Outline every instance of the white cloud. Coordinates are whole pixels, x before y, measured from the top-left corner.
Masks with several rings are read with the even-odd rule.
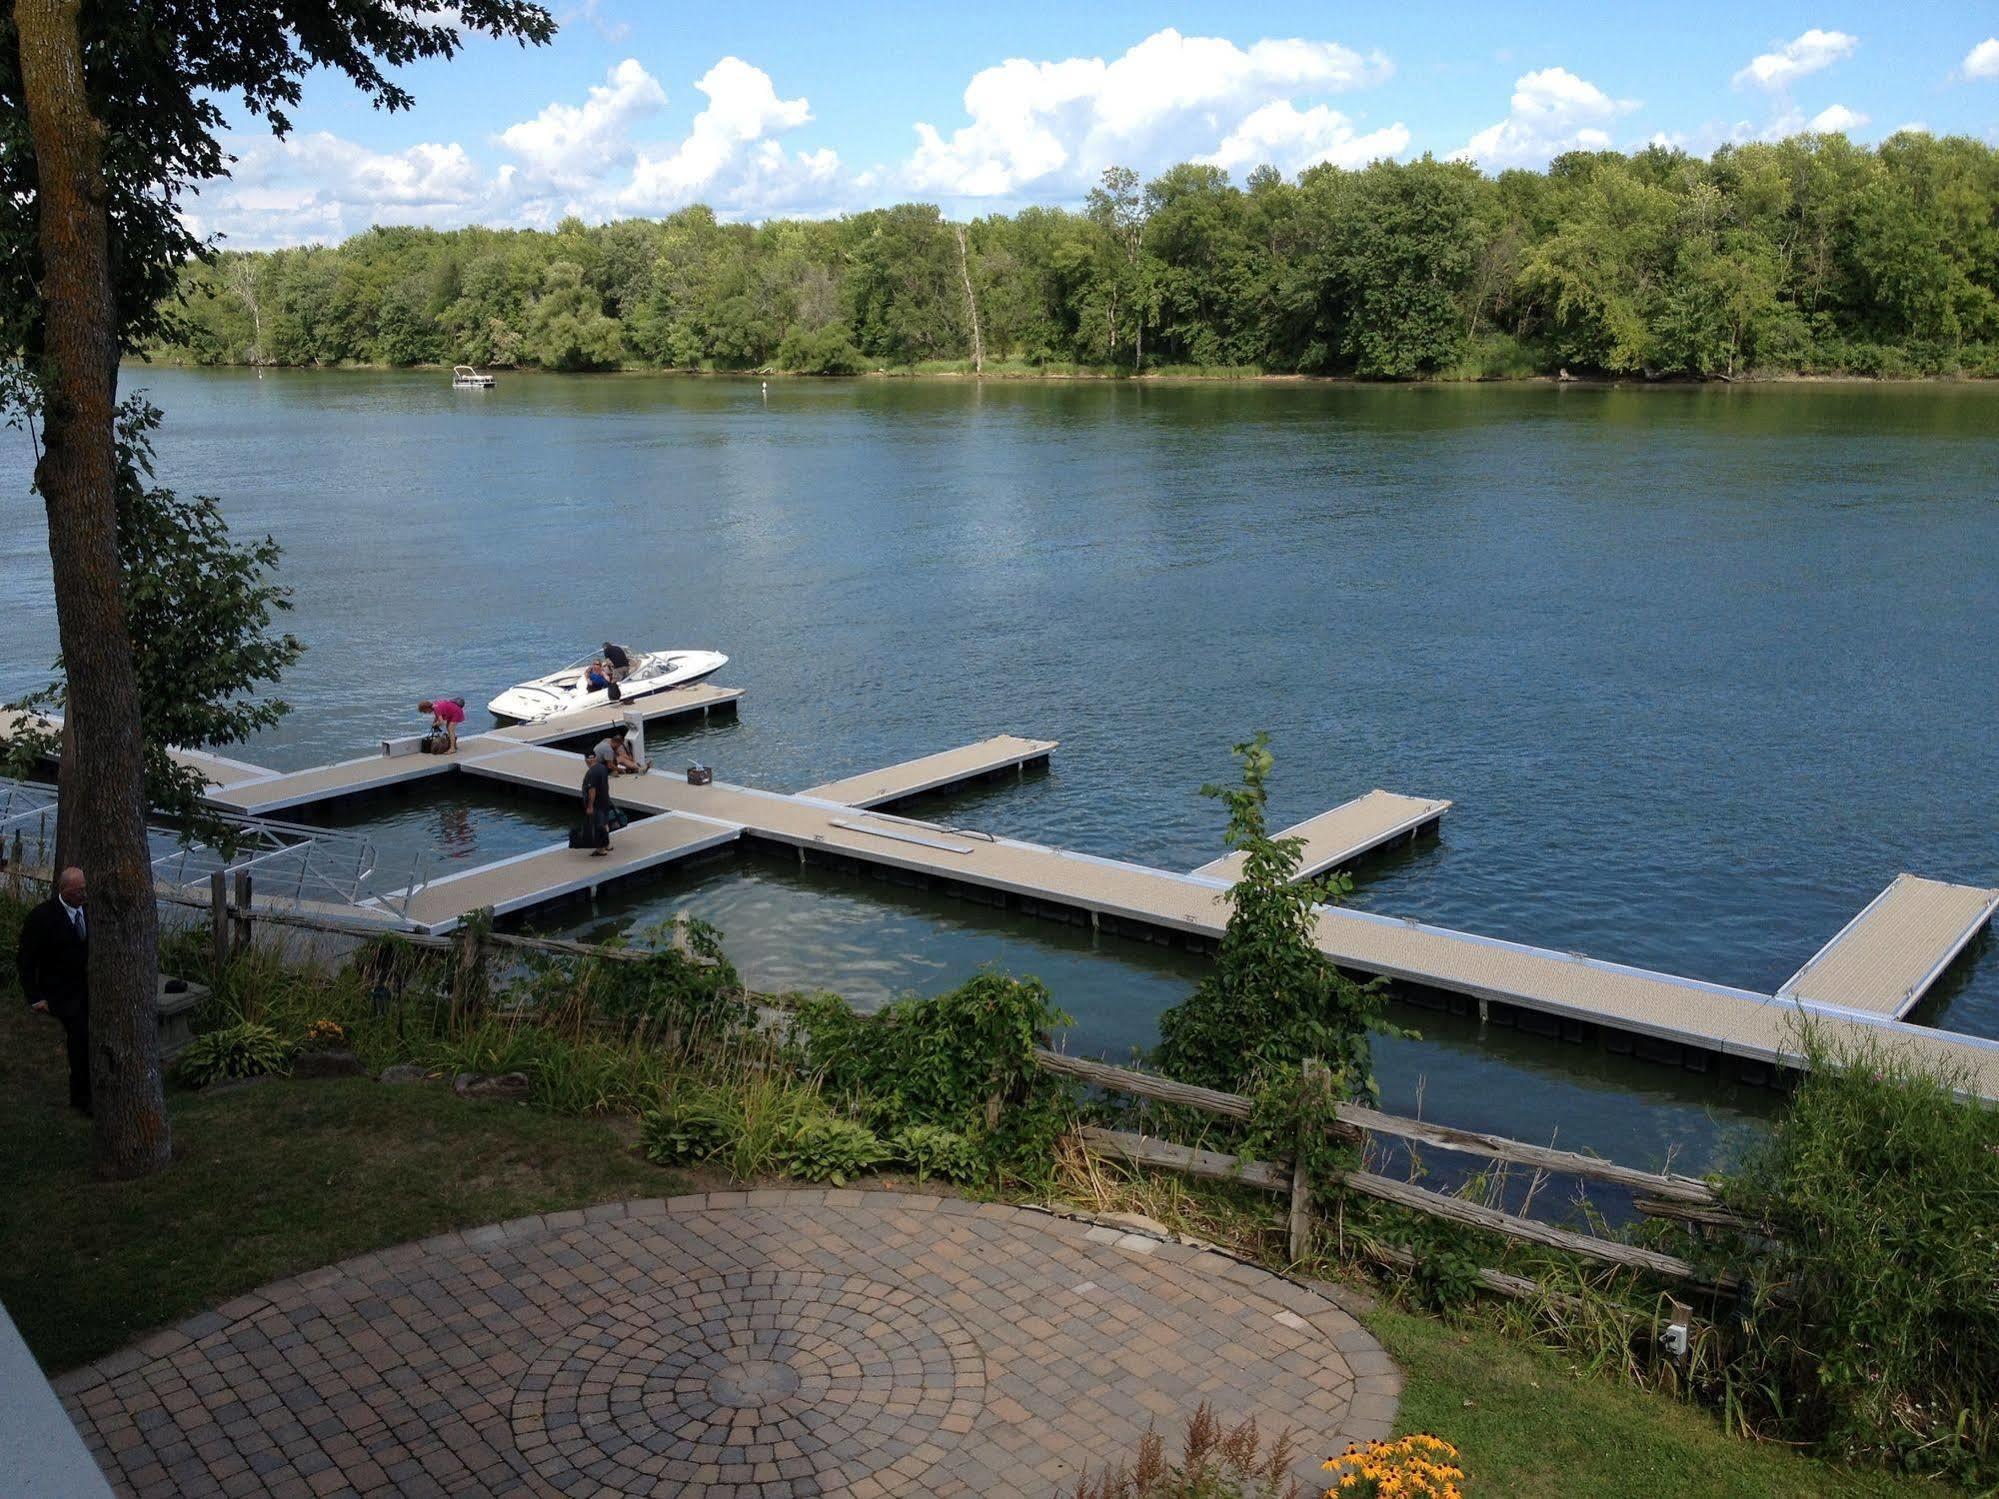
[[[522,160],[528,180],[570,190],[586,189],[601,179],[606,169],[631,158],[630,131],[635,122],[663,108],[668,98],[661,84],[635,59],[627,58],[611,69],[604,84],[592,86],[582,106],[553,102],[532,119],[511,126],[499,133],[498,141]]]
[[[1344,168],[1357,168],[1379,158],[1396,156],[1409,146],[1411,132],[1400,123],[1360,135],[1346,115],[1321,104],[1302,111],[1288,100],[1277,100],[1254,111],[1231,130],[1215,151],[1194,159],[1232,171],[1268,163],[1291,175],[1325,162]]]
[[[765,138],[801,126],[812,118],[807,99],[779,99],[770,76],[736,57],[724,57],[695,85],[710,101],[695,119],[689,134],[670,150],[656,155],[642,150],[630,182],[616,195],[619,206],[629,211],[659,212],[684,205],[719,189],[731,194],[740,208],[745,189],[754,178],[758,190],[752,195],[761,205],[773,191],[782,196],[792,164],[776,142]],[[806,182],[825,179],[837,171],[837,156],[829,150],[796,158],[799,174]]]
[[[1984,40],[1971,49],[1961,64],[1961,74],[1968,79],[1999,79],[1999,37],[1992,37]]]
[[[1809,129],[1817,133],[1850,133],[1869,123],[1870,117],[1841,104],[1834,104],[1821,111],[1810,120]]]
[[[1352,136],[1351,122],[1322,106],[1297,110],[1294,95],[1345,91],[1381,81],[1393,70],[1379,53],[1366,56],[1334,42],[1265,39],[1243,47],[1225,38],[1189,36],[1167,27],[1107,62],[1097,57],[1042,61],[1012,58],[974,74],[963,95],[969,123],[946,135],[929,122],[917,124],[918,147],[898,174],[906,189],[954,198],[1075,197],[1112,164],[1130,165],[1149,172],[1205,152],[1217,157],[1252,148],[1261,133],[1308,158],[1319,152],[1337,153]],[[1264,113],[1280,101],[1290,108],[1290,117]],[[1400,126],[1374,134],[1387,141]]]
[[[1785,89],[1796,79],[1821,70],[1852,53],[1858,44],[1858,38],[1843,32],[1811,28],[1773,51],[1759,55],[1733,76],[1736,87],[1751,85],[1773,90]]]
[[[381,223],[461,224],[472,221],[486,187],[472,158],[457,144],[420,143],[397,152],[377,152],[326,132],[311,132],[276,140],[252,137],[243,145],[230,177],[213,183],[195,197],[186,218],[196,234],[223,233],[228,247],[244,249],[339,239]]]
[[[1507,118],[1475,134],[1454,158],[1474,160],[1487,167],[1538,166],[1563,151],[1610,149],[1613,140],[1604,126],[1640,106],[1636,100],[1615,100],[1594,85],[1558,66],[1527,73],[1517,80]]]

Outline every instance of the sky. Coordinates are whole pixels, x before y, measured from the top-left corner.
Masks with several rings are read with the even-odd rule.
[[[726,219],[832,215],[904,201],[939,202],[953,217],[1079,201],[1108,165],[1152,175],[1181,160],[1208,161],[1240,179],[1264,162],[1291,175],[1321,161],[1356,167],[1376,158],[1463,157],[1490,171],[1541,165],[1566,148],[1634,149],[1658,140],[1704,155],[1721,144],[1823,129],[1871,143],[1906,128],[1999,141],[1999,5],[1933,0],[1910,6],[1675,3],[1660,6],[1490,3],[1133,5],[1111,0],[1010,0],[1002,5],[852,3],[692,5],[680,0],[550,0],[560,31],[545,49],[473,36],[456,59],[401,69],[416,107],[389,115],[331,73],[310,75],[291,135],[280,142],[234,110],[234,173],[191,203],[189,221],[234,249],[335,241],[376,224],[551,226],[571,213],[593,223],[707,203]]]

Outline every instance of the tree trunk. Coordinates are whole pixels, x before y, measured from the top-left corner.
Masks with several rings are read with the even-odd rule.
[[[37,167],[39,282],[45,333],[40,361],[44,446],[35,476],[47,513],[60,642],[67,675],[65,718],[74,735],[59,786],[59,824],[88,880],[90,919],[89,1002],[96,1169],[101,1176],[130,1178],[163,1169],[170,1157],[156,1023],[157,919],[148,853],[138,692],[122,597],[115,505],[114,403],[119,352],[102,162],[104,127],[90,112],[77,19],[80,0],[16,0],[14,8],[24,100]]]
[[[962,225],[954,225],[960,270],[967,301],[971,335],[971,352],[976,374],[983,376],[983,345],[976,296],[970,275],[965,231]]]

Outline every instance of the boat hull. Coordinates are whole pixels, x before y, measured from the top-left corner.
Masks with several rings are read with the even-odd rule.
[[[538,722],[554,717],[606,706],[613,701],[605,690],[590,690],[584,685],[582,668],[573,668],[514,686],[490,700],[487,706],[496,717],[521,722]],[[637,702],[706,679],[730,659],[720,652],[696,650],[672,650],[639,654],[631,674],[620,685],[619,705]]]

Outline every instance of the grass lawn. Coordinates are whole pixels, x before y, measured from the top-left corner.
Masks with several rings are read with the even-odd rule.
[[[1783,1448],[1730,1439],[1707,1414],[1632,1388],[1569,1375],[1561,1362],[1480,1327],[1454,1328],[1437,1320],[1383,1307],[1366,1320],[1406,1375],[1398,1431],[1431,1431],[1460,1448],[1470,1496],[1504,1494],[1510,1499],[1659,1499],[1663,1496],[1699,1496],[1703,1499],[1831,1499],[1948,1494],[1948,1487],[1879,1473],[1832,1466]]]
[[[268,1282],[368,1250],[531,1213],[688,1190],[686,1180],[642,1162],[605,1122],[556,1119],[515,1104],[463,1102],[439,1085],[275,1081],[212,1096],[170,1095],[176,1161],[168,1172],[140,1183],[102,1184],[90,1178],[88,1123],[65,1110],[60,1032],[0,994],[0,1270],[0,1295],[44,1367],[53,1373],[96,1358],[155,1328]],[[1637,1391],[1568,1376],[1561,1364],[1475,1325],[1464,1329],[1383,1307],[1369,1322],[1406,1374],[1401,1430],[1429,1430],[1460,1446],[1475,1496],[1776,1496],[1936,1495],[1937,1487],[1839,1469],[1785,1451],[1727,1439],[1708,1416]]]
[[[552,1118],[516,1104],[464,1101],[437,1085],[384,1086],[368,1080],[264,1083],[212,1096],[169,1094],[175,1164],[157,1177],[134,1183],[99,1183],[91,1177],[89,1121],[66,1109],[61,1030],[26,1011],[15,991],[0,997],[0,1242],[0,1296],[45,1370],[61,1371],[111,1352],[144,1333],[267,1282],[374,1249],[445,1231],[605,1201],[669,1195],[683,1189],[680,1179],[639,1159],[603,1122]]]

